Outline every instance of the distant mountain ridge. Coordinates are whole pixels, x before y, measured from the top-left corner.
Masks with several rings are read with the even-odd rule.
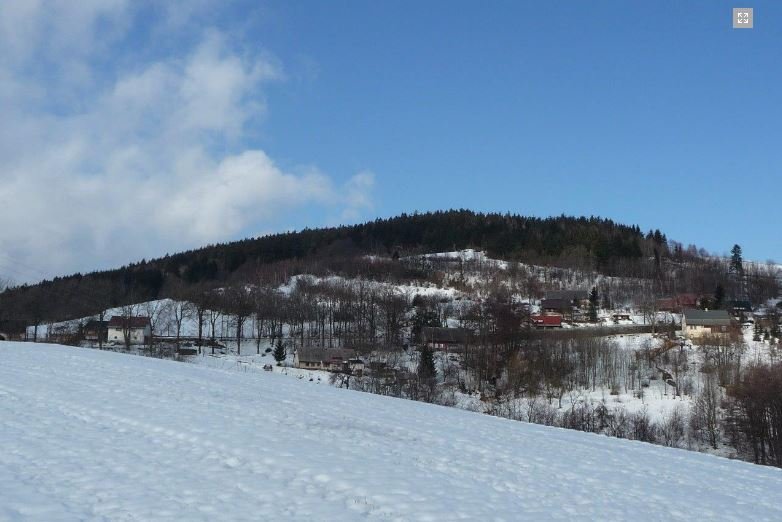
[[[126,302],[131,298],[139,300],[170,296],[171,288],[201,284],[218,284],[226,281],[251,280],[254,267],[282,262],[307,260],[319,263],[371,254],[393,258],[404,255],[473,248],[483,250],[493,257],[546,264],[587,267],[608,273],[624,271],[655,251],[665,253],[667,249],[665,236],[658,231],[643,234],[639,227],[620,224],[609,219],[565,216],[543,218],[527,217],[516,214],[484,213],[461,209],[410,214],[353,225],[302,230],[213,245],[128,265],[112,270],[59,277],[33,285],[26,285],[0,293],[0,314],[7,315],[37,294],[45,295],[47,301],[69,302],[68,307],[62,304],[57,308],[69,308],[75,316],[93,313],[97,306],[105,308]],[[56,313],[54,318],[63,319],[62,313]]]

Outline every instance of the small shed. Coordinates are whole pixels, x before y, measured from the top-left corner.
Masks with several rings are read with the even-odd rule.
[[[545,314],[543,315],[532,315],[530,318],[532,324],[537,328],[545,329],[546,328],[562,328],[562,316],[557,314]]]

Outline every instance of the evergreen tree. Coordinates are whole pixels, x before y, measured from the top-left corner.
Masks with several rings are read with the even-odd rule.
[[[273,352],[273,356],[279,367],[285,360],[286,358],[286,350],[285,345],[282,339],[278,338]]]
[[[590,293],[589,298],[589,320],[594,323],[598,319],[597,315],[599,303],[599,296],[597,288],[593,287]]]
[[[661,233],[662,232],[658,229],[657,228],[654,232],[653,237],[653,241],[658,245],[663,246],[667,246],[667,239],[665,235]]]
[[[731,251],[730,272],[738,277],[743,277],[744,273],[743,264],[742,250],[739,244],[735,244]]]
[[[424,381],[433,381],[436,376],[436,371],[433,352],[431,348],[427,345],[422,347],[420,354],[420,359],[417,372],[420,379]]]
[[[418,295],[413,299],[414,313],[412,320],[412,331],[413,337],[417,342],[420,338],[421,332],[424,327],[440,327],[441,325],[439,314],[436,308],[436,304],[431,300],[426,299]]]

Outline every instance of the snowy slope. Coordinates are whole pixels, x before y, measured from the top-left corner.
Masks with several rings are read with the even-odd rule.
[[[344,390],[274,374],[242,373],[108,352],[51,345],[0,342],[0,520],[342,520],[549,520],[593,519],[614,520],[782,520],[782,471],[700,454],[511,421],[463,411]]]

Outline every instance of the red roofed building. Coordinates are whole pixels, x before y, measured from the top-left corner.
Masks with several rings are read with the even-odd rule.
[[[548,314],[546,315],[532,315],[530,319],[533,325],[538,328],[562,328],[562,316],[557,314]]]
[[[697,307],[699,303],[699,298],[696,294],[686,293],[681,293],[683,294],[678,294],[676,298],[678,305],[681,310],[688,309],[693,309]]]
[[[672,298],[660,298],[662,299],[657,299],[656,304],[657,310],[667,312],[675,312],[679,310],[678,303],[677,305],[676,299]]]
[[[682,293],[670,298],[657,299],[657,308],[659,311],[676,312],[680,312],[685,309],[696,309],[699,303],[699,298],[696,294],[686,293]]]

